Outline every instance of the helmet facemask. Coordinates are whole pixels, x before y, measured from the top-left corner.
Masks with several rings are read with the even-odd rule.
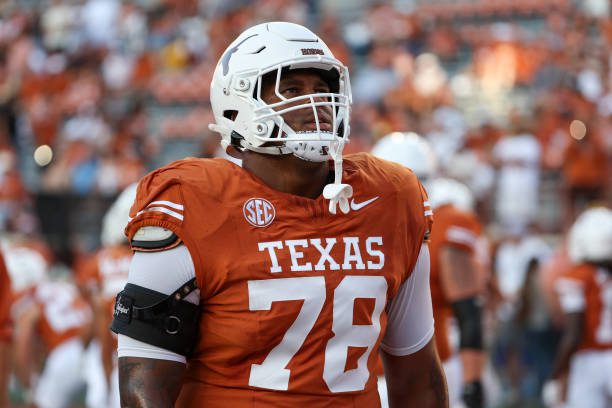
[[[292,154],[306,161],[322,162],[341,155],[344,144],[348,141],[348,127],[350,103],[350,94],[344,92],[341,77],[348,74],[344,66],[333,64],[331,69],[276,66],[262,71],[248,81],[255,81],[253,93],[252,130],[251,137],[255,143],[245,146],[243,140],[240,147],[268,154]],[[329,86],[329,92],[320,92],[288,98],[284,96],[280,86],[285,74],[303,69],[313,69]],[[312,113],[313,129],[293,129],[285,116],[299,110],[305,110],[304,114]],[[271,102],[265,101],[262,96],[262,89],[271,85],[277,101]]]

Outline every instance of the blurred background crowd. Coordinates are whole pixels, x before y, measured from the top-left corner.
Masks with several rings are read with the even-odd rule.
[[[320,35],[350,70],[354,101],[348,152],[368,151],[378,139],[393,131],[414,131],[428,139],[437,154],[440,173],[464,181],[476,197],[478,215],[486,229],[489,247],[484,254],[500,290],[491,300],[487,335],[491,367],[497,383],[491,406],[539,406],[540,389],[550,369],[561,322],[545,287],[564,260],[562,248],[565,233],[579,212],[591,204],[612,202],[612,23],[608,0],[399,0],[393,1],[245,0],[5,0],[0,3],[0,232],[25,236],[47,247],[48,262],[57,273],[70,274],[100,246],[101,219],[112,201],[126,187],[150,171],[184,156],[219,157],[219,140],[206,126],[213,121],[209,103],[209,87],[214,65],[229,42],[247,27],[261,21],[284,20],[304,24]]]

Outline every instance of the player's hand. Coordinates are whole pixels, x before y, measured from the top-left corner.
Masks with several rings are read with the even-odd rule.
[[[559,380],[552,379],[547,381],[544,385],[542,389],[542,400],[545,406],[551,408],[560,407],[562,403],[562,389],[561,384]]]
[[[483,388],[481,382],[478,380],[469,383],[463,384],[462,399],[463,403],[465,404],[466,408],[482,408],[484,405],[484,401]]]

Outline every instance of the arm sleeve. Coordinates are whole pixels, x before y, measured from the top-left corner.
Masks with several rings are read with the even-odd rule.
[[[427,245],[423,243],[412,274],[400,288],[397,294],[390,304],[388,310],[388,323],[386,332],[380,347],[389,354],[399,356],[412,354],[423,348],[433,337],[434,329],[434,323],[429,279],[430,259]]]
[[[194,264],[187,248],[183,244],[174,248],[158,252],[135,252],[129,269],[128,283],[140,286],[166,294],[170,294],[186,282],[195,277],[195,271]],[[186,362],[186,358],[171,351],[136,340],[124,335],[118,334],[118,357],[135,357],[148,358]],[[196,290],[184,299],[195,304],[199,304],[199,290]]]

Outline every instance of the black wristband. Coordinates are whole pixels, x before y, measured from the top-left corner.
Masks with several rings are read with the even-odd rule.
[[[467,408],[482,408],[484,405],[484,401],[483,388],[480,380],[476,380],[469,383],[463,384],[462,399]]]

